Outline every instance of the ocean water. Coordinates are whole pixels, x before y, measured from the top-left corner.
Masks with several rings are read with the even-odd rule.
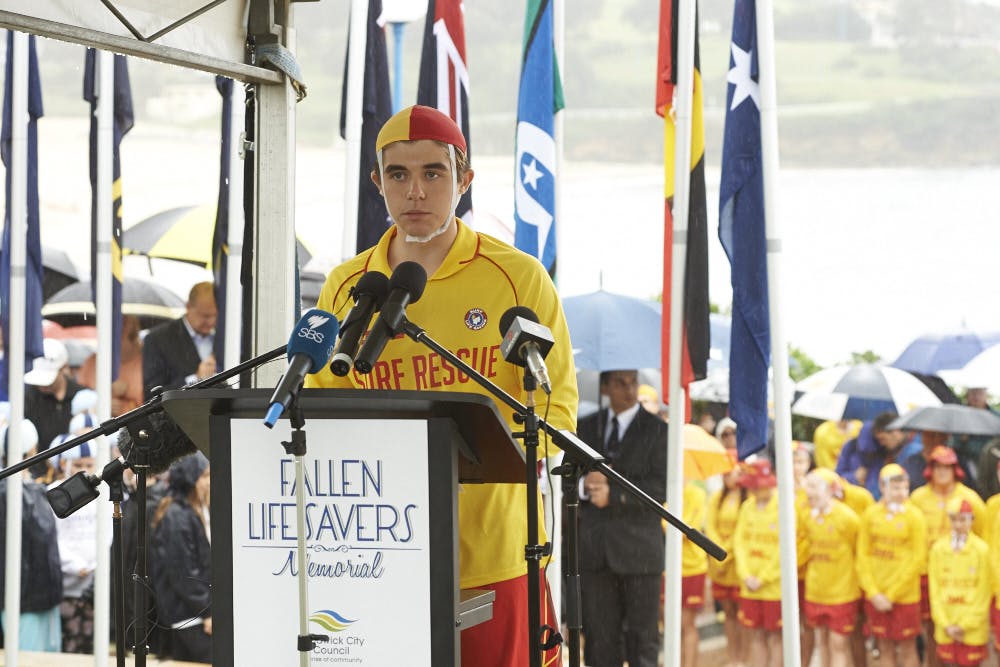
[[[783,253],[783,323],[786,339],[825,366],[847,360],[852,352],[871,350],[891,362],[913,338],[928,332],[960,329],[1000,330],[1000,279],[997,263],[1000,239],[1000,168],[926,169],[786,169],[779,172],[778,201]],[[563,166],[558,287],[565,297],[602,289],[653,299],[662,291],[662,166],[650,165],[570,162]],[[215,202],[218,170],[217,135],[138,124],[122,145],[125,227],[166,208]],[[40,128],[42,224],[43,241],[68,249],[83,273],[88,272],[89,196],[85,121],[45,117]],[[313,266],[324,271],[341,258],[344,157],[341,143],[328,148],[300,147],[296,167],[296,226],[316,255]],[[513,159],[509,157],[477,157],[474,187],[475,225],[493,235],[511,238]],[[710,237],[710,298],[725,310],[732,301],[728,263],[716,237],[719,171],[710,169],[707,175]],[[205,272],[174,263],[156,262],[155,277],[183,295]],[[148,276],[148,263],[135,257],[126,261],[127,274]]]

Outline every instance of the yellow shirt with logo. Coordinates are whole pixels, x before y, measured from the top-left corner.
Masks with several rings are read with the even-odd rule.
[[[422,298],[407,307],[406,317],[435,341],[524,404],[523,369],[505,361],[500,352],[501,334],[498,327],[501,316],[512,306],[528,306],[552,332],[555,343],[545,360],[553,386],[547,422],[559,429],[575,430],[577,389],[570,336],[554,284],[540,263],[534,258],[491,237],[476,232],[457,219],[458,234],[442,265],[429,277]],[[465,588],[511,579],[527,573],[524,551],[527,535],[525,515],[527,487],[523,484],[464,484],[459,493],[459,535],[460,585]],[[307,377],[306,387],[469,392],[490,396],[487,390],[422,344],[402,335],[390,341],[369,375],[362,375],[353,370],[344,377],[334,376],[328,368]],[[335,268],[328,276],[316,305],[343,321],[354,304],[348,292],[364,272],[373,270],[392,275],[388,260],[389,243],[397,231],[393,225],[377,245]],[[512,431],[520,429],[506,404],[497,405]],[[544,393],[536,392],[539,416],[545,414]],[[545,434],[540,434],[538,457],[545,456]],[[541,506],[539,508],[541,543],[546,540]],[[549,456],[557,451],[554,444],[549,444]]]
[[[868,599],[880,594],[885,595],[892,603],[907,604],[920,602],[920,576],[927,557],[926,522],[922,513],[907,501],[898,510],[889,508],[882,502],[868,508],[861,517],[857,545],[857,570],[861,586]]]
[[[926,520],[927,531],[928,549],[940,538],[950,534],[951,530],[950,521],[947,514],[947,505],[955,498],[960,498],[968,500],[973,509],[973,532],[980,536],[985,535],[985,505],[977,493],[962,483],[956,483],[951,492],[946,495],[942,495],[934,491],[931,484],[926,484],[912,491],[910,497],[910,502],[922,511]],[[926,565],[922,573],[927,572]]]
[[[858,600],[861,596],[856,569],[855,556],[859,519],[853,510],[841,502],[834,500],[825,513],[812,513],[806,522],[809,542],[809,555],[805,583],[805,599],[810,602],[828,605],[836,605]]]
[[[935,627],[935,640],[942,645],[954,642],[946,633],[947,626],[956,625],[966,631],[962,644],[974,646],[986,645],[989,637],[989,608],[992,592],[990,583],[988,547],[984,541],[970,532],[964,545],[956,552],[952,546],[952,538],[949,534],[937,540],[932,546],[929,554],[928,575],[931,612]]]
[[[759,507],[756,498],[750,497],[741,506],[737,521],[733,542],[733,548],[741,589],[741,596],[748,599],[767,600],[781,600],[779,532],[779,515],[776,491],[764,507]],[[762,584],[756,591],[750,591],[746,585],[746,579],[751,576],[756,577]]]
[[[683,497],[683,519],[685,523],[699,530],[703,529],[706,519],[706,492],[695,483],[685,483]],[[708,569],[708,557],[705,551],[685,537],[682,541],[682,576],[693,576],[706,573]]]

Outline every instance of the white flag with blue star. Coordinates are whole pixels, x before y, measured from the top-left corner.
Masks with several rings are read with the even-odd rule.
[[[556,151],[554,136],[554,114],[564,107],[561,84],[554,56],[552,10],[551,0],[529,0],[526,13],[524,48],[519,92],[515,158],[515,247],[538,258],[552,275],[555,271],[556,255],[555,197]]]

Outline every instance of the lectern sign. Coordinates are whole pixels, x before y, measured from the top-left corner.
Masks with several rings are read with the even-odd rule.
[[[315,420],[306,423],[308,451],[304,466],[305,483],[309,632],[328,635],[332,641],[318,644],[311,654],[312,665],[430,665],[430,588],[427,435],[426,421]],[[296,641],[299,615],[295,470],[294,458],[285,453],[279,441],[290,439],[288,421],[280,421],[272,433],[257,420],[232,420],[232,498],[234,665],[297,665]]]

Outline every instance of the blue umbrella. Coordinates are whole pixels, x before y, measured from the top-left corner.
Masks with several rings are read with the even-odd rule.
[[[602,291],[565,298],[563,305],[573,345],[576,368],[601,371],[627,369],[660,368],[661,319],[659,303]]]
[[[965,364],[982,351],[1000,342],[1000,331],[980,334],[970,331],[963,332],[940,334],[929,334],[921,336],[912,341],[892,364],[895,368],[933,375],[940,371],[962,368]]]

